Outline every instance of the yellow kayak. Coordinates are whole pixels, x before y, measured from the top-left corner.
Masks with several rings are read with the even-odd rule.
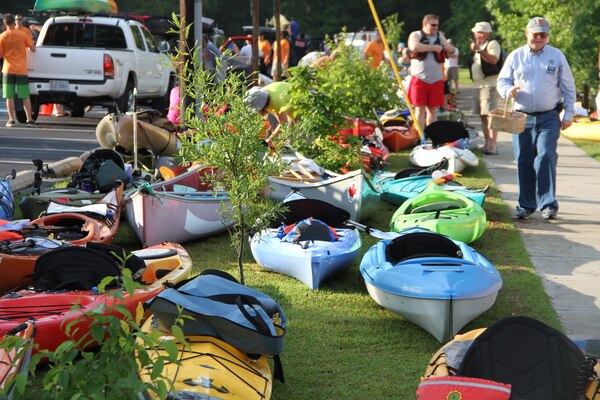
[[[263,355],[256,359],[249,356],[230,345],[215,338],[207,336],[186,336],[186,345],[182,346],[180,342],[176,343],[182,365],[166,364],[163,371],[163,375],[173,379],[172,398],[195,398],[227,400],[267,400],[271,397],[272,383],[272,377],[268,359]],[[151,378],[152,367],[144,369],[140,373],[142,381],[155,384],[156,380]],[[147,333],[157,331],[152,325],[153,318],[149,318],[143,325],[142,330]],[[155,351],[149,351],[151,358],[166,354],[164,348],[160,348]],[[165,332],[161,332],[163,341],[177,341],[173,336]],[[145,395],[145,399],[159,399],[154,392],[148,391]]]
[[[565,130],[561,131],[562,135],[570,139],[596,141],[600,141],[600,120],[591,117],[575,116],[573,119],[573,123],[570,127]]]

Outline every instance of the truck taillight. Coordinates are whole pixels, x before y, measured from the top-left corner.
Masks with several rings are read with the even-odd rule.
[[[114,79],[114,63],[112,57],[108,54],[104,54],[104,78],[107,79]]]

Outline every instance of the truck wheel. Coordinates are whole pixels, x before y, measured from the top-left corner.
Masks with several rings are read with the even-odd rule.
[[[119,97],[116,101],[117,107],[121,113],[125,113],[130,111],[134,111],[134,101],[133,92],[134,86],[132,81],[128,80],[125,91],[122,96]]]
[[[15,99],[15,112],[17,121],[21,123],[26,123],[27,120],[25,112],[23,108],[23,103],[21,99]],[[31,97],[32,113],[32,120],[34,121],[38,119],[39,113],[39,99],[36,95]]]
[[[171,77],[169,80],[169,84],[165,95],[161,97],[152,99],[152,108],[162,113],[163,117],[167,115],[170,104],[170,95],[171,91],[175,85],[175,77]]]

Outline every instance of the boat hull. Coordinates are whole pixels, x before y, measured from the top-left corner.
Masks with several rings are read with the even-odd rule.
[[[105,306],[110,308],[118,304],[123,306],[134,316],[139,305],[153,298],[159,293],[166,288],[165,284],[175,284],[190,277],[191,269],[191,259],[185,250],[178,244],[165,243],[158,246],[142,250],[138,253],[142,258],[144,253],[167,251],[165,256],[145,260],[146,268],[141,279],[147,285],[142,289],[135,289],[132,295],[123,292],[123,298],[117,302],[116,298],[105,293],[95,294],[91,291],[73,291],[39,292],[23,290],[6,294],[0,298],[0,334],[4,334],[29,319],[35,319],[37,328],[35,342],[38,346],[35,351],[44,350],[54,351],[63,342],[70,339],[79,340],[88,332],[91,318],[83,315],[100,306]],[[74,323],[71,336],[65,330],[70,323]],[[121,315],[115,309],[106,312],[116,316]]]
[[[161,375],[173,381],[173,391],[189,393],[206,399],[239,400],[267,400],[271,397],[272,385],[272,375],[267,357],[263,355],[257,358],[242,352],[230,345],[213,337],[203,336],[186,336],[186,342],[185,347],[173,337],[170,333],[159,331],[152,327],[152,318],[149,318],[142,327],[142,331],[147,333],[158,332],[162,335],[160,341],[174,341],[178,351],[178,358],[182,364],[168,363],[164,366]],[[140,370],[140,377],[143,382],[155,384],[157,379],[151,376],[152,367]],[[159,347],[149,352],[150,357],[167,356],[164,348]],[[154,392],[150,391],[145,393],[145,399],[159,399]]]
[[[395,205],[401,206],[407,200],[416,196],[425,190],[433,179],[430,175],[421,175],[398,179],[394,179],[394,175],[381,174],[376,176],[375,182],[380,185],[382,193],[381,199]],[[478,204],[482,206],[486,196],[485,192],[461,187],[460,185],[451,183],[439,186],[445,190],[458,193],[467,197],[474,201]]]
[[[317,240],[297,243],[285,242],[278,238],[276,229],[268,229],[254,235],[250,240],[251,251],[258,264],[269,270],[296,278],[313,290],[319,288],[322,282],[350,267],[358,259],[362,243],[359,233],[353,229],[337,229],[338,240],[334,242],[329,242]]]
[[[596,119],[587,117],[575,117],[571,126],[567,129],[561,131],[562,135],[570,139],[596,141],[600,141],[600,121]]]
[[[452,146],[441,146],[436,148],[426,145],[417,145],[411,152],[409,156],[409,160],[413,165],[426,168],[438,163],[445,157],[449,162],[448,171],[452,173],[457,173],[461,172],[468,167],[475,167],[479,165],[479,160],[473,152],[468,149],[462,149]]]
[[[369,293],[377,304],[402,316],[429,332],[440,342],[448,341],[466,324],[492,307],[502,284],[501,276],[494,266],[484,257],[463,242],[453,241],[456,253],[413,255],[396,261],[389,254],[392,240],[384,240],[377,243],[366,252],[361,261],[360,270]],[[443,236],[420,228],[413,228],[399,233],[399,237],[412,234],[417,234],[435,241],[448,241]]]
[[[392,216],[390,224],[390,229],[395,232],[399,232],[407,228],[416,226],[445,235],[455,240],[467,243],[471,243],[481,237],[485,231],[487,223],[486,213],[481,206],[465,196],[460,194],[443,190],[438,185],[432,184],[420,194],[404,202]]]
[[[125,197],[125,212],[128,223],[132,228],[143,246],[153,245],[167,241],[179,243],[184,243],[223,232],[234,224],[230,221],[224,223],[220,211],[223,207],[229,207],[230,203],[229,197],[226,193],[207,191],[205,187],[200,187],[200,181],[201,167],[196,167],[191,170],[168,181],[151,184],[152,194],[139,190],[131,192]],[[173,191],[181,186],[192,190],[190,191]]]
[[[359,221],[367,218],[375,213],[379,207],[380,195],[369,177],[361,170],[355,170],[343,175],[332,173],[330,178],[316,182],[306,182],[299,180],[290,180],[277,177],[269,177],[270,185],[268,196],[281,202],[292,192],[298,192],[307,198],[321,200],[348,211],[352,220]]]

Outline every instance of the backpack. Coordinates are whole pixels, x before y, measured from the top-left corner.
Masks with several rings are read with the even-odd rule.
[[[145,306],[153,313],[154,322],[159,329],[169,331],[179,315],[191,316],[191,319],[186,318],[181,327],[185,335],[207,335],[223,341],[250,355],[259,354],[272,355],[275,363],[274,377],[283,383],[283,372],[279,355],[283,350],[286,327],[286,318],[282,308],[273,298],[261,292],[242,285],[226,272],[214,270],[205,270],[199,276],[183,282],[162,292]]]
[[[499,74],[503,66],[505,61],[508,54],[505,48],[501,46],[501,51],[496,64],[492,64],[485,62],[481,57],[481,68],[485,78],[486,77],[491,76]],[[473,80],[472,72],[471,67],[474,62],[473,58],[469,58],[469,72],[471,80]],[[489,40],[495,40],[494,38]],[[496,41],[500,44],[498,40]]]
[[[66,186],[70,188],[75,188],[93,193],[97,191],[101,193],[107,193],[115,187],[117,181],[121,181],[128,185],[130,178],[125,169],[125,164],[121,155],[116,151],[109,149],[97,149],[91,153],[83,162],[78,171],[72,175],[71,181]]]

